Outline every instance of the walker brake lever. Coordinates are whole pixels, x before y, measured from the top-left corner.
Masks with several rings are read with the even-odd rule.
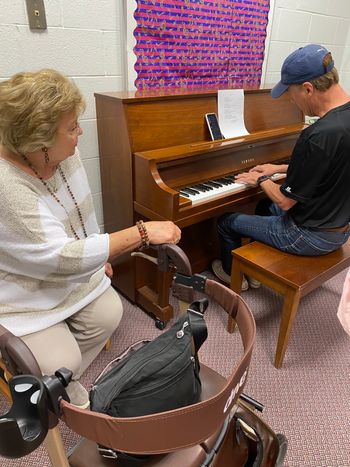
[[[173,268],[171,267],[176,267],[177,271],[186,275],[192,275],[191,266],[187,257],[181,248],[173,244],[162,244],[158,245],[150,245],[150,248],[158,252],[157,258],[147,254],[139,251],[130,253],[132,257],[140,257],[149,261],[157,265],[159,270],[162,272],[168,272]]]
[[[149,261],[157,265],[158,265],[158,260],[157,258],[142,252],[138,251],[137,252],[133,252],[132,251],[131,256],[136,257],[140,257]]]

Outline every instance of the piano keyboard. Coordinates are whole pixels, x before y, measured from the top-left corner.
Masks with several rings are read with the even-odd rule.
[[[251,188],[251,186],[243,183],[235,182],[235,175],[227,175],[229,176],[222,177],[204,182],[185,187],[179,190],[181,195],[191,200],[193,205],[210,200],[219,196],[231,194],[246,189]],[[270,177],[273,180],[277,180],[285,177],[286,173],[277,173]]]

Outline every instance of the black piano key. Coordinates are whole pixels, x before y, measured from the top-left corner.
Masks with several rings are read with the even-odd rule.
[[[213,179],[215,180],[210,180],[211,183],[214,183],[218,186],[216,187],[221,187],[224,185],[217,180],[219,179]]]
[[[187,197],[188,199],[190,197],[188,193],[187,193],[182,190],[180,190],[179,193],[183,196]]]
[[[225,181],[226,179],[229,183],[227,184],[234,184],[234,180],[231,180],[233,179],[227,176],[223,178],[225,178]]]
[[[190,187],[186,187],[186,189],[191,190],[191,194],[200,194],[200,191],[199,190],[194,188],[191,186]]]
[[[207,185],[206,182],[204,182],[199,185],[203,186],[206,190],[206,191],[210,191],[214,188],[212,187]]]
[[[222,185],[211,180],[204,182],[204,184],[210,187],[214,188],[218,188],[222,186]]]
[[[191,191],[187,188],[182,188],[181,191],[188,194],[191,194]]]
[[[213,188],[208,187],[203,184],[197,184],[192,186],[191,187],[191,188],[196,189],[202,192],[210,191]]]
[[[195,195],[200,193],[200,192],[196,190],[191,188],[192,187],[184,187],[186,188],[182,188],[182,190],[191,195]]]
[[[229,181],[224,178],[217,178],[219,179],[215,179],[214,181],[222,184],[223,185],[229,185],[230,183]]]

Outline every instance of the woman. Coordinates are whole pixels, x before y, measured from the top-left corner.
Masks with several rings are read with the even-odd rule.
[[[14,334],[21,337],[34,354],[43,373],[50,374],[63,365],[73,371],[73,380],[66,389],[71,402],[80,407],[88,407],[88,393],[77,380],[98,354],[119,323],[122,315],[122,305],[119,297],[110,284],[112,270],[109,259],[147,244],[177,243],[182,235],[177,226],[171,222],[141,222],[127,229],[109,234],[100,234],[97,223],[86,175],[76,147],[82,131],[77,121],[85,106],[83,98],[75,84],[54,70],[43,70],[36,72],[19,73],[0,83],[0,194],[1,204],[0,237],[0,322]]]

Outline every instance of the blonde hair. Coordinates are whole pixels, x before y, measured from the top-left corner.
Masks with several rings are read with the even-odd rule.
[[[1,144],[16,154],[24,154],[36,151],[44,147],[51,147],[54,143],[61,118],[67,113],[74,112],[78,116],[85,110],[85,100],[77,87],[71,80],[54,70],[48,68],[34,72],[19,72],[9,79],[0,83],[0,140]]]
[[[339,77],[338,72],[334,66],[332,70],[317,78],[310,81],[315,88],[319,91],[323,92],[329,89],[333,85],[339,83]],[[325,55],[323,61],[323,65],[326,71],[328,65],[333,61],[331,53]]]

